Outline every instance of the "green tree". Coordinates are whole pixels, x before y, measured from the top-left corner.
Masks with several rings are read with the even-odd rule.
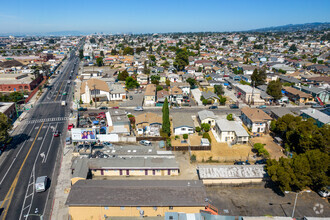
[[[79,51],[79,58],[82,59],[84,58],[83,50],[81,48]]]
[[[126,71],[128,70],[123,70],[125,71],[120,72],[118,75],[117,79],[120,81],[125,81],[126,79],[129,75],[130,74]]]
[[[233,115],[232,114],[228,114],[226,118],[227,118],[228,121],[233,121],[234,119],[233,120]]]
[[[103,66],[103,58],[102,57],[98,57],[96,60],[97,66],[100,66],[98,67]]]
[[[171,65],[170,64],[167,60],[165,62],[161,64],[162,67],[167,68]]]
[[[151,79],[151,83],[154,84],[158,85],[159,84],[160,76],[156,75],[153,75],[149,78]]]
[[[293,51],[294,53],[297,52],[297,49],[295,44],[292,44],[289,49],[289,51]]]
[[[3,144],[8,144],[10,141],[10,136],[8,132],[12,127],[11,120],[7,118],[8,117],[4,114],[0,112],[0,147]]]
[[[134,49],[130,47],[125,47],[123,53],[125,55],[133,55],[134,53]]]
[[[193,78],[188,78],[187,80],[186,78],[186,83],[187,81],[190,85],[190,88],[193,89],[194,89],[196,84],[196,80]]]
[[[206,123],[202,123],[201,126],[202,129],[206,132],[208,132],[210,129],[210,124]]]
[[[96,42],[95,38],[90,38],[90,42],[91,44],[95,44]]]
[[[111,55],[117,55],[118,53],[119,52],[115,49],[112,49],[111,51]]]
[[[222,85],[214,85],[214,90],[215,94],[219,95],[223,95],[224,94],[224,90]]]
[[[220,95],[219,97],[219,101],[221,105],[225,105],[226,101],[227,101],[226,97]]]
[[[103,57],[104,57],[104,51],[100,51],[100,56]]]
[[[170,127],[169,110],[168,105],[168,101],[166,97],[162,108],[163,117],[162,115],[163,122],[162,127],[162,131],[168,136],[170,136],[171,131]]]
[[[174,63],[173,63],[175,68],[179,71],[180,71],[184,70],[185,66],[187,66],[189,63],[187,50],[185,49],[177,49],[176,51],[176,55]]]
[[[202,136],[203,138],[207,138],[211,144],[211,139],[209,133],[208,132],[204,132]]]
[[[125,84],[127,89],[130,89],[139,87],[139,83],[133,78],[132,77],[128,77],[126,78],[126,82]]]
[[[170,80],[166,79],[166,86],[170,86]]]
[[[183,134],[183,139],[186,139],[184,140],[188,139],[188,134]]]
[[[252,85],[255,87],[261,85],[263,85],[265,82],[267,75],[266,77],[266,73],[265,70],[261,69],[260,70],[256,69],[253,72],[252,76],[251,74]]]
[[[160,91],[164,89],[163,88],[161,85],[157,85],[156,87],[156,91]]]
[[[279,79],[278,80],[272,81],[270,81],[267,87],[267,88],[266,92],[276,100],[277,100],[281,99],[282,95],[282,84]]]
[[[156,57],[153,55],[149,55],[149,59],[153,62],[157,61],[156,60]]]

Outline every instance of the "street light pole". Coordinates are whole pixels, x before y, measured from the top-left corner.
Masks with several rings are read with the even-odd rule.
[[[306,190],[306,191],[295,192],[289,191],[285,191],[286,194],[291,193],[297,194],[296,195],[294,205],[292,213],[292,218],[294,218],[295,211],[296,207],[297,199],[298,199],[298,195],[304,192],[310,193],[311,191],[310,190]]]

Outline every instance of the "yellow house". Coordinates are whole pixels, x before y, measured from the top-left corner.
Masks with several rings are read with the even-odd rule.
[[[109,217],[121,216],[126,217],[140,217],[165,216],[165,212],[174,212],[197,213],[201,210],[205,210],[205,204],[206,192],[202,181],[196,180],[80,180],[73,185],[70,192],[66,203],[69,207],[69,214],[72,220],[86,220],[103,219]]]

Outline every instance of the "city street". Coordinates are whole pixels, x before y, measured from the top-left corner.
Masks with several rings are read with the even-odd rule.
[[[53,81],[51,89],[46,90],[25,119],[20,124],[16,129],[9,151],[0,168],[0,199],[1,203],[0,210],[0,219],[39,219],[39,215],[43,215],[44,219],[48,219],[51,209],[60,158],[61,149],[65,138],[66,130],[66,122],[69,116],[72,97],[72,83],[68,83],[69,76],[72,70],[77,71],[77,66],[73,64],[78,61],[73,52],[59,75]],[[47,176],[50,180],[45,192],[39,193],[35,193],[35,179],[40,176]],[[53,134],[56,130],[60,132],[60,136],[55,138]],[[67,106],[61,106],[61,101],[66,101]]]

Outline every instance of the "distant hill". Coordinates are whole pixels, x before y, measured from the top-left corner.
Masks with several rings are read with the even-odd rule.
[[[78,36],[91,34],[87,32],[73,31],[58,31],[56,32],[43,32],[23,33],[18,32],[12,33],[6,33],[0,34],[0,36],[24,36],[22,37],[29,36]]]
[[[291,24],[280,26],[271,27],[249,30],[246,32],[289,32],[302,31],[319,30],[330,29],[330,22],[320,23],[322,22],[317,22],[313,23],[297,24]]]

